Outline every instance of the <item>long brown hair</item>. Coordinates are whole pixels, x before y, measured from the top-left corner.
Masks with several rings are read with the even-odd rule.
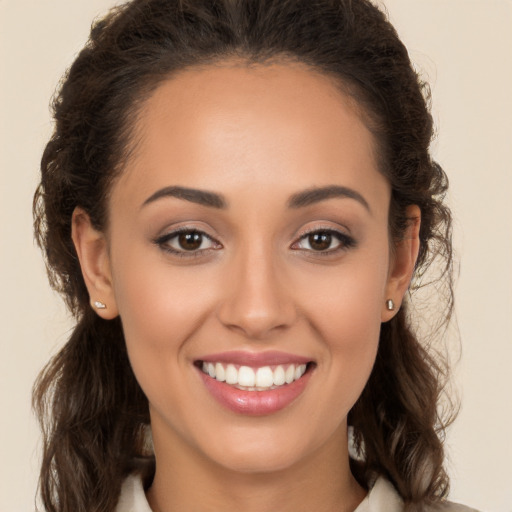
[[[235,57],[250,63],[289,58],[335,78],[342,88],[356,100],[378,143],[381,170],[392,186],[389,226],[394,241],[400,239],[407,224],[406,207],[415,204],[421,208],[420,251],[415,273],[421,277],[436,258],[441,264],[440,280],[446,292],[440,297],[447,302],[438,325],[446,325],[452,312],[452,287],[451,216],[443,200],[448,185],[445,174],[428,153],[432,132],[428,87],[416,75],[405,49],[385,14],[367,0],[135,0],[115,9],[94,24],[89,39],[64,78],[52,104],[56,128],[45,149],[41,164],[41,181],[34,198],[35,235],[46,259],[51,285],[63,295],[77,322],[69,341],[40,374],[34,389],[34,406],[40,420],[44,437],[40,490],[44,510],[51,512],[113,511],[123,479],[132,471],[142,471],[151,476],[153,460],[144,445],[144,428],[149,422],[148,403],[134,376],[128,360],[120,320],[104,321],[92,312],[71,236],[71,215],[77,205],[85,210],[98,230],[106,229],[108,193],[132,146],[132,129],[145,99],[163,81],[184,68]],[[396,316],[382,327],[377,358],[370,380],[349,415],[359,460],[352,463],[352,471],[363,485],[379,473],[390,480],[408,505],[441,501],[448,491],[448,478],[443,467],[443,430],[446,423],[438,406],[446,376],[446,364],[436,355],[431,353],[411,328],[410,303],[406,301]]]

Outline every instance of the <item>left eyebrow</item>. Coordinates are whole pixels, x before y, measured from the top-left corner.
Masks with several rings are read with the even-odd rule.
[[[205,206],[220,209],[224,209],[227,207],[227,203],[223,196],[213,192],[185,187],[175,186],[168,186],[157,191],[144,201],[142,205],[143,207],[150,203],[166,197],[173,197]]]
[[[369,205],[365,198],[358,192],[350,188],[336,185],[327,186],[316,188],[312,188],[302,191],[291,196],[288,202],[288,207],[293,209],[305,207],[323,201],[334,198],[347,198],[355,200],[365,207],[365,209],[371,214],[371,210]]]

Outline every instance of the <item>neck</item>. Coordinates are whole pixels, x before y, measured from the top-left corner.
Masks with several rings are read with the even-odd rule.
[[[177,446],[173,442],[167,446],[164,440],[155,435],[156,470],[155,477],[147,496],[153,512],[173,512],[187,510],[206,512],[238,512],[242,510],[246,512],[295,512],[303,510],[314,510],[318,512],[353,512],[367,493],[358,484],[350,472],[345,427],[342,432],[337,432],[328,442],[307,457],[288,468],[265,472],[243,472],[231,470],[205,458],[189,446]]]

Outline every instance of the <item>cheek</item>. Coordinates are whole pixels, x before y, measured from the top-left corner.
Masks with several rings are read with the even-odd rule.
[[[303,309],[308,312],[307,317],[311,327],[325,346],[329,356],[326,363],[329,367],[327,374],[332,389],[343,389],[344,393],[339,393],[339,411],[347,411],[358,398],[371,372],[377,352],[380,334],[382,308],[384,303],[387,278],[387,258],[373,258],[371,251],[366,259],[363,254],[350,264],[342,265],[328,275],[303,282],[304,290],[308,289],[308,294],[304,293]]]
[[[162,337],[168,337],[170,332],[174,332],[177,337],[185,336],[189,326],[197,323],[198,317],[206,311],[214,298],[213,290],[209,280],[201,278],[204,271],[197,267],[172,265],[167,262],[164,255],[151,248],[143,247],[138,250],[125,250],[121,246],[117,252],[124,255],[114,260],[114,285],[117,304],[125,330],[129,333],[133,332],[144,338],[154,338],[155,342]]]
[[[212,287],[205,284],[210,282],[203,278],[201,272],[191,267],[173,267],[167,264],[160,254],[154,255],[151,250],[123,251],[121,247],[117,252],[124,255],[115,261],[114,285],[116,298],[130,360],[136,376],[141,383],[150,382],[152,387],[165,389],[165,384],[169,379],[169,368],[186,362],[182,356],[182,348],[190,337],[206,319],[214,301],[215,294]]]
[[[351,342],[359,344],[367,340],[375,339],[380,330],[382,308],[385,301],[385,293],[387,281],[388,261],[387,257],[375,257],[379,254],[383,255],[383,251],[371,250],[352,255],[338,267],[334,267],[328,272],[320,272],[313,276],[300,277],[304,300],[303,307],[309,314],[317,329],[322,332],[326,340],[338,340],[341,345]]]

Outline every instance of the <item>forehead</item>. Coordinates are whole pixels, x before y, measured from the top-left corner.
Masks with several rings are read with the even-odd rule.
[[[154,192],[151,187],[175,185],[194,186],[214,190],[244,184],[256,189],[270,185],[277,190],[281,188],[319,186],[341,182],[346,186],[369,188],[382,187],[384,179],[378,172],[374,139],[364,122],[357,105],[334,80],[301,64],[283,63],[249,65],[231,62],[188,69],[162,83],[142,106],[134,131],[136,141],[132,155],[120,180],[121,184],[142,196]]]

